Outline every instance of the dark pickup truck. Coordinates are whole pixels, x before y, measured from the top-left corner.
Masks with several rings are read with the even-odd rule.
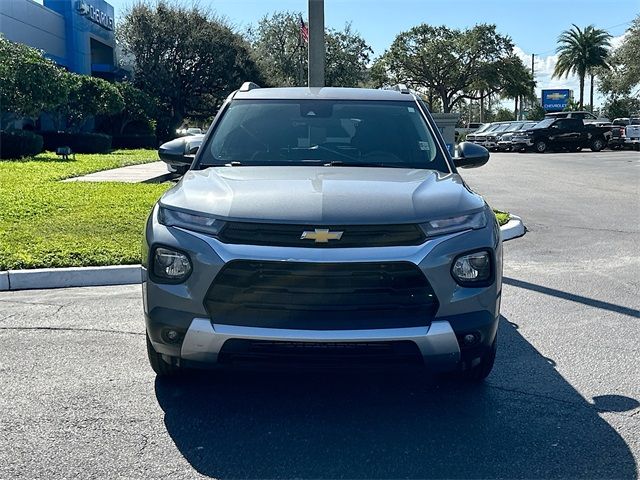
[[[589,148],[593,151],[599,151],[606,147],[611,135],[611,127],[594,125],[589,123],[585,124],[582,119],[572,118],[546,118],[532,128],[522,132],[512,138],[513,150],[519,151],[531,149],[539,153],[543,153],[548,150],[566,149],[570,151],[578,151],[584,148]]]

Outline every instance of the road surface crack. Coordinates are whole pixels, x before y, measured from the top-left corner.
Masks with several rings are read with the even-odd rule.
[[[89,332],[109,333],[113,333],[144,336],[144,333],[141,332],[125,331],[109,329],[95,329],[91,328],[69,327],[7,327],[1,326],[0,330],[21,330],[26,331],[30,330],[37,331],[66,331]]]

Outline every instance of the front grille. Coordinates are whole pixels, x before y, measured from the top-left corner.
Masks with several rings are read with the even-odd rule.
[[[274,328],[324,330],[393,328],[429,325],[438,308],[437,299],[427,279],[416,265],[406,262],[368,263],[315,263],[236,260],[226,264],[215,279],[205,298],[205,305],[215,323],[222,324]]]
[[[294,365],[334,366],[343,367],[347,366],[388,365],[424,365],[420,351],[415,343],[411,341],[351,342],[300,342],[230,339],[224,343],[218,357],[219,363],[240,365],[253,363],[262,364],[296,366]]]
[[[421,228],[414,224],[384,225],[346,225],[330,226],[279,224],[236,222],[228,222],[218,236],[223,243],[236,244],[294,247],[336,248],[365,247],[404,246],[423,244],[426,238]],[[306,231],[314,232],[317,229],[327,229],[332,232],[343,232],[340,240],[330,240],[326,243],[320,243],[307,239],[301,239],[302,233]]]

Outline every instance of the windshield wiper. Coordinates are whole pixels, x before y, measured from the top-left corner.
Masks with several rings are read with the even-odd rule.
[[[224,165],[233,167],[238,166],[242,166],[242,163],[238,161],[232,161]]]
[[[323,164],[323,166],[334,167],[336,166],[341,167],[383,167],[387,168],[389,167],[394,168],[394,167],[381,163],[376,163],[368,162],[370,163],[362,162],[355,162],[351,163],[351,162],[346,163],[342,161],[333,161]]]

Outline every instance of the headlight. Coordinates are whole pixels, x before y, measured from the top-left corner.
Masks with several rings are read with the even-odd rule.
[[[154,276],[161,280],[169,281],[171,283],[184,281],[190,275],[192,268],[190,260],[186,254],[175,250],[163,247],[155,247],[153,255],[153,268],[152,272]]]
[[[175,226],[212,235],[217,235],[224,224],[223,221],[209,216],[193,214],[161,207],[159,209],[158,219],[161,224],[167,226]]]
[[[453,264],[451,272],[456,282],[463,286],[475,287],[485,285],[492,280],[492,262],[490,253],[484,250],[476,252],[462,255],[456,258]]]
[[[421,225],[421,227],[427,236],[441,235],[471,229],[479,229],[486,226],[487,220],[484,210],[475,213],[440,219],[430,221]]]

